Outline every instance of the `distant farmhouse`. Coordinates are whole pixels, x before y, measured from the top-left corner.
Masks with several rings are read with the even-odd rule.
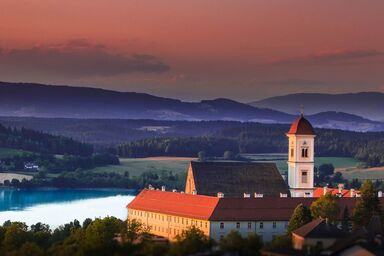
[[[185,229],[193,225],[199,228],[208,236],[218,241],[232,230],[236,230],[245,236],[251,233],[256,233],[265,241],[270,241],[274,236],[286,233],[288,221],[296,206],[301,203],[308,206],[318,197],[327,193],[332,193],[340,197],[339,204],[341,209],[348,208],[351,213],[355,204],[355,197],[360,195],[354,190],[345,190],[341,185],[338,189],[320,188],[314,187],[314,143],[315,135],[313,127],[301,114],[292,124],[287,134],[289,142],[288,155],[288,180],[286,184],[274,163],[242,162],[191,162],[188,169],[185,190],[181,192],[167,192],[163,187],[161,190],[152,188],[143,190],[127,207],[129,220],[136,219],[140,221],[151,228],[151,233],[172,240]]]
[[[24,165],[24,169],[28,171],[39,171],[39,166],[37,164],[31,163],[25,163]]]

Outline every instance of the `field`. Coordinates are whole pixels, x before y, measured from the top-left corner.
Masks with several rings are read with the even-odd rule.
[[[20,155],[27,151],[13,149],[7,148],[0,148],[0,159],[3,158],[14,157],[12,156]]]
[[[21,181],[21,180],[25,178],[25,179],[29,180],[33,178],[31,177],[33,176],[20,174],[10,173],[0,173],[0,183],[3,183],[5,179],[6,180],[12,181],[10,180],[14,179],[17,179]]]
[[[179,173],[185,173],[188,167],[189,162],[194,158],[174,157],[151,157],[149,158],[121,158],[120,161],[121,164],[118,166],[114,166],[98,167],[91,170],[91,171],[96,172],[114,172],[122,174],[127,171],[128,171],[131,177],[138,176],[147,171],[150,171],[156,173],[160,173],[163,171],[172,171],[174,174]]]
[[[315,166],[319,166],[323,164],[330,163],[337,169],[342,169],[355,168],[359,166],[364,165],[364,163],[357,160],[353,158],[343,157],[315,157]],[[283,173],[287,171],[287,154],[247,154],[243,156],[258,161],[264,161],[271,162],[269,161],[275,162],[280,172]],[[384,172],[383,177],[384,179]]]
[[[189,162],[195,158],[173,157],[152,157],[148,158],[120,158],[121,165],[115,166],[98,167],[90,170],[94,172],[114,172],[122,174],[126,171],[128,171],[131,177],[138,176],[144,172],[149,171],[156,173],[160,173],[163,171],[171,171],[175,174],[180,173],[184,174],[188,167]],[[358,161],[352,158],[340,157],[319,157],[315,159],[315,165],[318,166],[325,163],[332,163],[337,170],[347,170],[357,168],[364,163]],[[287,154],[252,154],[254,155],[247,154],[246,157],[256,161],[268,161],[275,162],[280,172],[284,174],[287,170]],[[384,178],[384,172],[370,171],[375,174],[375,178],[378,177]],[[351,179],[360,174],[358,170],[357,172],[350,175],[345,174],[345,178]]]
[[[339,171],[344,175],[342,176],[350,180],[354,179],[365,180],[363,179],[378,180],[384,180],[384,167],[365,168],[360,168],[356,167],[358,168],[351,168],[341,169],[337,170]]]

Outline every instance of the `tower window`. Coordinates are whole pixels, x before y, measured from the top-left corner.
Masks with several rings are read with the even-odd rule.
[[[302,183],[307,183],[308,181],[308,172],[306,171],[302,171],[301,180]]]
[[[291,148],[290,153],[291,158],[295,157],[294,156],[294,150],[295,149]]]
[[[302,148],[301,152],[302,154],[300,155],[304,158],[307,158],[308,156],[308,148]]]

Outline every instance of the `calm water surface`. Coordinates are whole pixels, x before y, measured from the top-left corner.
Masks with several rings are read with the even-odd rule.
[[[125,220],[127,216],[127,212],[126,205],[133,199],[135,194],[134,191],[113,189],[30,189],[26,190],[6,189],[0,189],[0,224],[7,220],[25,222],[29,225],[41,222],[49,224],[52,229],[76,219],[81,222],[88,218],[112,216]]]

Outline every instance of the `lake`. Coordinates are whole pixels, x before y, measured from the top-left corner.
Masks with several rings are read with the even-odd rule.
[[[126,205],[134,198],[135,192],[130,190],[110,189],[15,189],[0,189],[0,224],[7,220],[24,222],[29,226],[38,222],[49,224],[51,228],[55,228],[63,224],[68,223],[76,219],[82,223],[86,218],[95,218],[100,217],[113,216],[123,220],[127,219],[127,212]]]

